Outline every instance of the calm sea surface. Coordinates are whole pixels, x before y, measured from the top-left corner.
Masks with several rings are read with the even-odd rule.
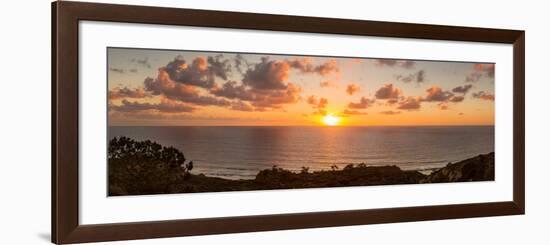
[[[416,127],[256,127],[250,126],[226,127],[189,126],[129,127],[109,127],[109,138],[125,136],[138,140],[151,140],[166,146],[173,146],[182,151],[187,159],[193,161],[195,166],[192,172],[196,174],[203,173],[207,175],[233,179],[251,179],[262,169],[270,168],[274,165],[297,172],[304,165],[312,170],[329,169],[331,165],[337,165],[341,168],[349,163],[365,163],[369,165],[396,165],[404,169],[423,170],[442,167],[448,163],[494,151],[494,126]]]

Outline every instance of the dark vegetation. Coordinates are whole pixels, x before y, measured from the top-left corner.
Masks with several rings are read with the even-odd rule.
[[[153,194],[178,192],[182,182],[191,177],[190,170],[194,167],[192,162],[184,164],[186,160],[183,154],[178,150],[172,147],[164,147],[157,143],[149,141],[138,141],[125,137],[111,139],[109,143],[108,152],[109,193],[122,195],[127,194]]]
[[[455,163],[450,163],[445,167],[435,171],[421,181],[423,183],[430,183],[453,182],[478,181],[489,180],[494,180],[494,153],[492,153],[481,155]]]
[[[335,164],[328,170],[310,172],[309,168],[303,166],[300,172],[293,172],[276,166],[260,171],[253,180],[231,180],[191,173],[193,162],[187,162],[183,154],[178,150],[172,147],[164,147],[154,142],[148,141],[137,141],[124,137],[112,139],[109,143],[108,159],[109,165],[109,192],[110,196],[203,192],[283,189],[358,186],[407,184],[494,180],[494,153],[482,155],[455,163],[450,163],[445,167],[435,171],[429,175],[425,175],[417,171],[404,171],[396,166],[368,166],[364,164],[353,165],[349,164],[340,170]]]

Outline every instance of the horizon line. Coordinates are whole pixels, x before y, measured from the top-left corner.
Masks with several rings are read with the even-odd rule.
[[[467,127],[472,126],[470,127],[489,126],[496,126],[493,124],[467,124],[463,125],[451,124],[445,124],[437,125],[432,125],[338,125],[334,126],[318,125],[108,125],[108,127],[323,127],[332,128],[355,127]]]

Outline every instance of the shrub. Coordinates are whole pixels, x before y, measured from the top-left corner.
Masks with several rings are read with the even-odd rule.
[[[192,167],[192,162],[184,166],[185,159],[184,155],[178,149],[171,147],[165,147],[155,142],[149,140],[143,141],[136,141],[127,137],[113,138],[109,143],[108,149],[109,191],[109,195],[170,193],[175,192],[183,180],[189,177],[189,172]]]

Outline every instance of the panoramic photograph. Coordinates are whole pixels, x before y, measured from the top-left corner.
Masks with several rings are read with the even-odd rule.
[[[483,181],[494,181],[495,63],[394,59],[381,57],[369,58],[277,54],[123,48],[109,47],[107,51],[107,86],[108,134],[107,138],[108,196],[318,188],[324,188]]]

